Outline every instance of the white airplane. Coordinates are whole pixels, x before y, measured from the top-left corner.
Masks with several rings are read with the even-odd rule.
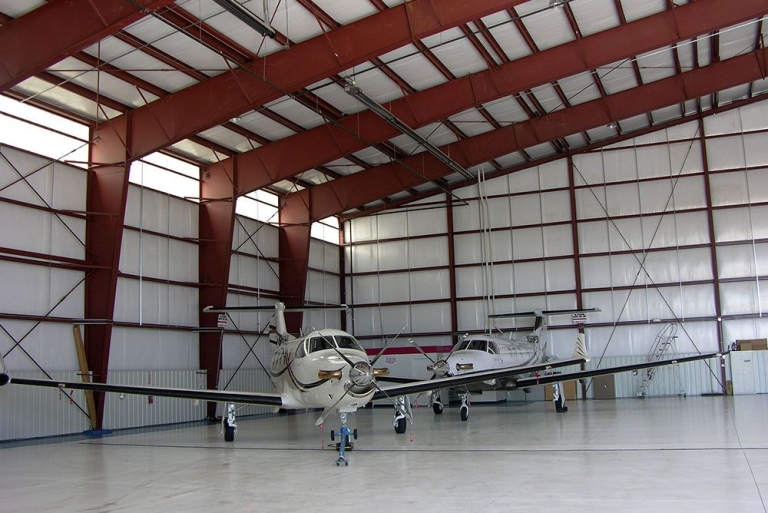
[[[533,386],[552,384],[554,405],[558,413],[567,412],[560,382],[606,374],[637,370],[638,366],[633,365],[600,369],[593,371],[580,371],[563,374],[553,370],[557,367],[573,365],[566,360],[559,360],[547,355],[547,341],[546,332],[548,316],[582,314],[601,311],[596,308],[567,310],[538,310],[527,312],[489,315],[489,318],[535,317],[533,330],[525,336],[525,340],[507,339],[486,334],[468,335],[455,345],[447,356],[435,361],[413,342],[414,347],[433,362],[427,368],[438,383],[445,379],[460,376],[470,376],[477,373],[501,369],[518,370],[503,377],[480,381],[469,385],[442,387],[456,390],[461,400],[460,417],[463,422],[469,419],[469,401],[472,391],[529,389]],[[573,358],[582,358],[585,363],[590,360],[582,333],[577,336]],[[434,414],[442,414],[444,409],[439,392],[430,396]],[[657,366],[690,361],[686,358],[653,362]],[[549,364],[549,368],[542,370],[530,371],[529,366]],[[713,354],[696,356],[691,359],[710,358]]]
[[[418,381],[381,388],[376,379],[388,374],[388,369],[374,367],[386,347],[371,361],[354,336],[344,331],[333,329],[321,329],[297,338],[287,333],[283,312],[309,309],[305,307],[291,308],[278,301],[273,307],[204,308],[206,312],[215,313],[239,311],[275,310],[276,348],[272,356],[269,374],[278,393],[244,392],[171,388],[97,383],[67,382],[39,379],[17,378],[10,375],[0,355],[0,385],[24,385],[118,393],[186,398],[207,401],[228,402],[227,415],[222,419],[226,441],[232,441],[237,428],[234,404],[254,404],[286,409],[323,408],[322,412],[315,425],[321,425],[332,412],[337,411],[341,422],[338,464],[349,465],[344,452],[350,437],[357,439],[357,430],[349,430],[346,416],[376,399],[395,398],[395,432],[404,433],[409,415],[406,395],[450,387],[464,386],[479,382],[503,379],[518,375],[539,372],[553,367],[551,363],[533,362],[529,365],[512,369],[497,369],[434,380]],[[586,361],[582,355],[576,354],[573,358],[556,362],[557,366],[577,364]],[[335,439],[335,432],[331,431],[331,439]]]

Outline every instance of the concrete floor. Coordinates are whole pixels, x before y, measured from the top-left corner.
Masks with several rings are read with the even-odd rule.
[[[334,416],[327,421],[325,433],[314,426],[315,412],[241,420],[235,443],[225,443],[217,425],[196,425],[138,432],[121,432],[105,438],[30,445],[0,444],[0,512],[40,511],[134,511],[205,512],[416,511],[420,513],[534,511],[538,512],[765,512],[768,499],[768,395],[754,396],[666,398],[571,402],[568,414],[555,414],[550,404],[540,403],[472,406],[469,422],[460,422],[457,408],[447,408],[442,416],[434,416],[428,406],[414,410],[415,424],[404,436],[393,433],[390,408],[365,409],[351,417],[350,427],[357,427],[360,435],[347,467],[335,467],[336,452],[329,447],[328,430],[338,422]]]

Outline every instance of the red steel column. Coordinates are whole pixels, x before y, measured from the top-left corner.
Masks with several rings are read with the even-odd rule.
[[[280,214],[279,243],[279,259],[280,297],[288,305],[298,306],[303,304],[306,286],[308,267],[310,240],[311,219],[308,204],[304,202],[300,195],[281,199]],[[300,330],[302,323],[302,313],[296,312],[285,315],[288,333],[296,333]]]
[[[217,326],[217,316],[213,314],[204,314],[201,310],[207,306],[226,307],[235,215],[236,181],[237,175],[235,159],[229,159],[219,165],[208,168],[202,173],[200,188],[201,202],[199,212],[199,278],[200,286],[199,297],[200,303],[199,326],[206,328],[213,328]],[[201,368],[207,371],[207,389],[217,389],[222,360],[222,334],[218,332],[201,332],[199,339],[199,363]],[[208,418],[215,418],[216,404],[210,401],[207,406]]]
[[[103,323],[85,325],[85,350],[89,368],[93,373],[95,382],[106,383],[108,370],[113,318],[128,187],[129,167],[129,157],[126,151],[126,143],[130,140],[129,115],[100,126],[93,135],[89,159],[91,166],[87,181],[86,260],[87,264],[96,268],[85,278],[85,318]],[[96,393],[97,419],[92,419],[92,424],[99,430],[102,426],[105,394]]]

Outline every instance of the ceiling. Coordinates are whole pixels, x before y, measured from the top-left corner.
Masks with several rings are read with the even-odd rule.
[[[120,121],[128,122],[130,137],[125,149],[133,159],[161,150],[210,168],[237,162],[239,195],[264,188],[280,194],[310,194],[314,219],[335,215],[353,217],[434,195],[472,181],[478,173],[495,176],[760,98],[767,91],[765,39],[768,0],[533,0],[529,1],[467,0],[253,0],[241,3],[258,18],[267,19],[276,36],[267,38],[213,0],[63,0],[0,0],[0,89],[3,94],[60,112],[97,127]],[[395,120],[384,120],[350,92],[358,92],[393,114]],[[452,165],[429,151],[423,141],[440,152]]]

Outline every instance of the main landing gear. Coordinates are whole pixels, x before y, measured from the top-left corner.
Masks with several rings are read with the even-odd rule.
[[[568,411],[568,407],[565,404],[565,399],[562,390],[561,383],[558,382],[553,385],[553,402],[555,406],[557,413],[564,413]]]
[[[225,442],[230,442],[234,441],[234,437],[237,430],[236,418],[235,411],[235,404],[227,404],[227,415],[222,418],[222,430],[224,437]]]
[[[462,421],[467,421],[469,416],[469,405],[468,400],[470,396],[467,392],[460,394],[461,400],[460,413],[460,417]]]
[[[393,424],[394,429],[396,433],[401,434],[406,433],[407,420],[412,418],[410,402],[407,396],[400,396],[395,399],[394,403],[395,410]]]
[[[357,429],[350,430],[346,424],[347,422],[347,413],[339,411],[339,413],[341,424],[340,433],[340,440],[337,444],[337,449],[339,452],[339,456],[335,462],[338,467],[342,464],[349,466],[349,460],[345,458],[345,450],[349,449],[350,451],[355,445],[349,440],[351,435],[356,441],[358,436]],[[334,442],[336,434],[333,430],[330,434],[330,439]]]

